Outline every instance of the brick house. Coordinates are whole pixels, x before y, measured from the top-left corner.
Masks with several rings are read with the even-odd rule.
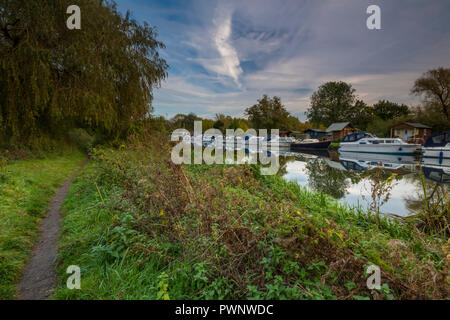
[[[353,126],[350,122],[341,122],[337,123],[334,123],[327,128],[326,132],[332,135],[332,140],[334,141],[335,140],[342,139],[348,134],[359,131],[358,129]]]
[[[411,142],[423,144],[432,132],[432,128],[428,126],[418,123],[405,122],[399,124],[392,127],[390,131],[390,137],[397,137],[407,142]]]

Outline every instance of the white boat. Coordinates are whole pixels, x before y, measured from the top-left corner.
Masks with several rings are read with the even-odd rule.
[[[271,145],[278,144],[278,147],[281,149],[290,149],[290,145],[293,143],[297,143],[300,142],[296,139],[292,137],[281,137],[277,135],[272,135],[274,136],[269,136],[266,140],[268,148]]]
[[[442,132],[442,133],[431,135],[427,140],[424,145],[423,150],[423,161],[431,165],[450,166],[450,132]]]
[[[397,138],[378,138],[363,132],[358,132],[347,135],[340,143],[339,153],[344,152],[369,153],[395,155],[412,155],[420,151],[421,146],[418,144],[409,144]]]

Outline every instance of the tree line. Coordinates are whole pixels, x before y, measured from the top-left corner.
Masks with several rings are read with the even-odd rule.
[[[311,96],[311,104],[307,114],[308,121],[312,123],[327,126],[335,122],[350,122],[361,130],[366,130],[381,135],[388,135],[390,126],[406,121],[419,122],[430,126],[437,131],[450,130],[450,69],[439,68],[428,71],[416,80],[410,93],[424,98],[421,105],[414,107],[385,100],[380,101],[370,106],[358,98],[352,85],[341,81],[333,82],[328,82],[320,86],[318,90]]]
[[[304,131],[311,128],[324,129],[336,122],[350,122],[358,129],[374,133],[380,136],[389,136],[390,128],[396,124],[407,121],[412,122],[419,122],[430,126],[436,131],[450,130],[450,69],[439,68],[428,71],[416,80],[411,90],[411,94],[423,97],[422,105],[414,107],[386,100],[380,100],[372,105],[368,105],[356,95],[356,91],[351,84],[340,81],[327,82],[323,84],[312,94],[306,122],[302,122],[291,114],[281,102],[281,98],[277,96],[271,97],[265,95],[252,106],[245,109],[245,118],[239,118],[217,114],[214,120],[201,118],[192,113],[187,115],[179,114],[166,122],[166,127],[173,129],[178,128],[185,128],[193,132],[194,121],[202,121],[203,129],[216,128],[221,130],[242,128],[245,132],[248,128],[261,129],[278,129],[282,131]]]

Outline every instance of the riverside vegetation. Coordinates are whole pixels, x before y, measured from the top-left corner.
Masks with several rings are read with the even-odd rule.
[[[414,224],[375,216],[359,210],[340,205],[325,194],[310,192],[294,183],[285,182],[280,176],[261,176],[257,166],[203,165],[176,166],[170,160],[170,146],[166,138],[153,135],[132,136],[120,149],[96,148],[92,150],[92,161],[75,180],[64,205],[63,227],[58,259],[60,282],[54,298],[71,299],[389,299],[448,298],[449,241],[444,233],[432,235],[424,232]],[[378,291],[367,289],[365,271],[370,264],[380,265],[382,286]],[[66,268],[70,265],[81,266],[82,290],[66,289]]]

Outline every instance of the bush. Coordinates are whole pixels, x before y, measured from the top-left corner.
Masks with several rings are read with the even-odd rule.
[[[74,143],[83,151],[87,151],[92,147],[94,142],[94,138],[90,135],[89,135],[87,131],[81,128],[74,128],[76,129],[71,129],[68,133],[69,139]]]

